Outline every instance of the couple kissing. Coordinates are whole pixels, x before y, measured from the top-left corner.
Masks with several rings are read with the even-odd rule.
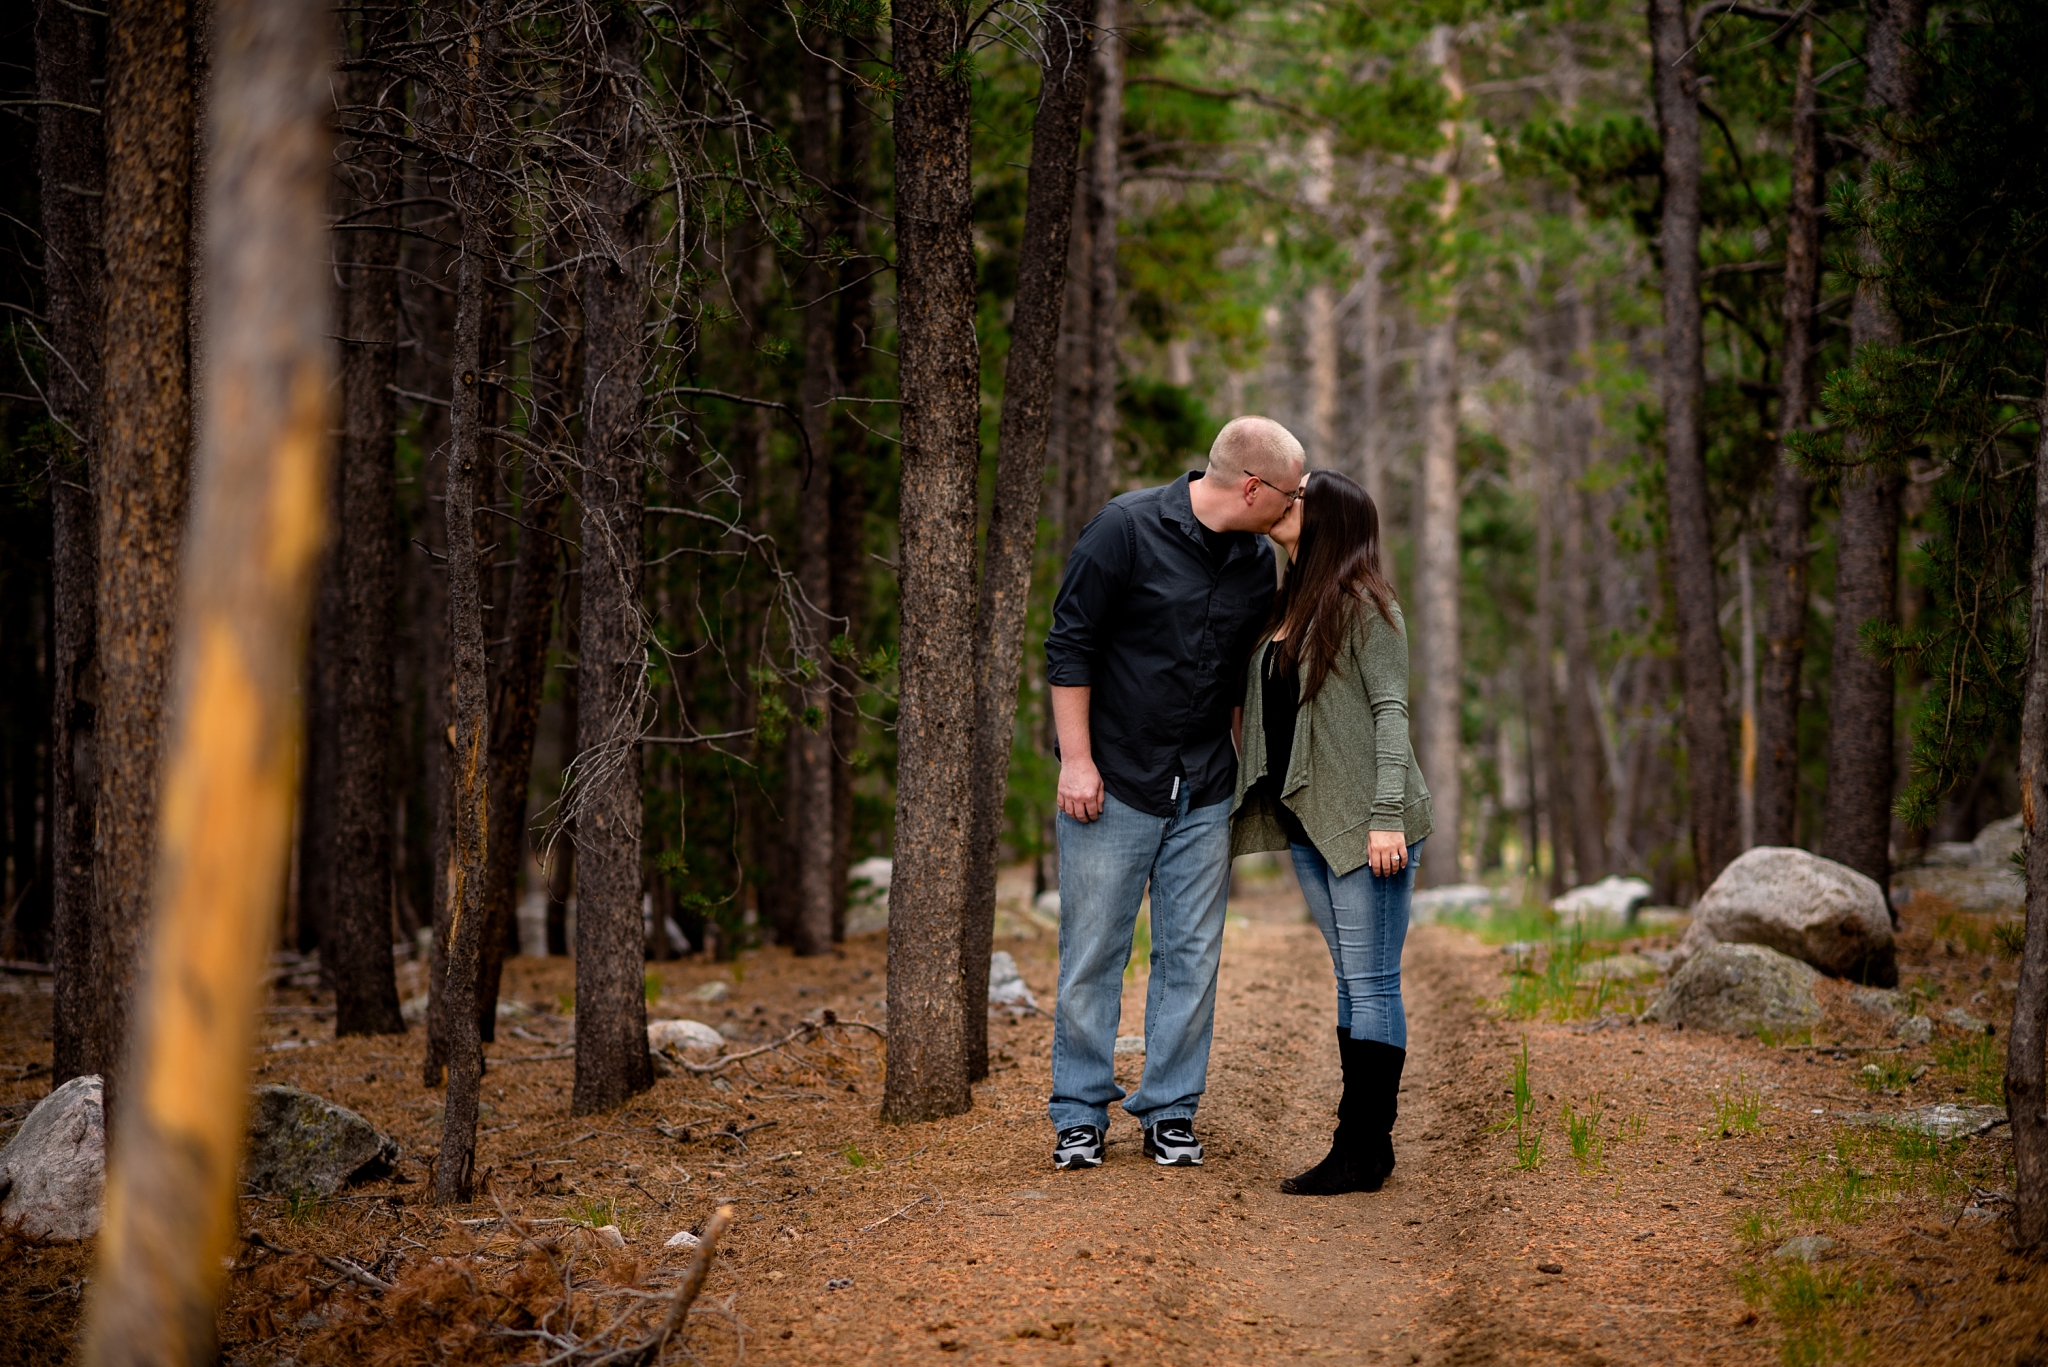
[[[1204,1156],[1193,1123],[1206,1082],[1232,857],[1286,849],[1333,960],[1343,1092],[1329,1155],[1280,1187],[1303,1196],[1379,1190],[1395,1165],[1391,1136],[1407,1040],[1399,970],[1417,858],[1431,829],[1430,802],[1408,735],[1408,648],[1402,613],[1381,567],[1377,507],[1356,481],[1331,470],[1306,471],[1302,445],[1277,421],[1244,415],[1221,429],[1205,470],[1114,498],[1081,532],[1065,568],[1045,649],[1058,743],[1059,970],[1049,1107],[1057,1168],[1086,1169],[1103,1163],[1110,1105],[1118,1100],[1143,1129],[1145,1154],[1162,1167],[1199,1167]],[[1127,1098],[1112,1067],[1124,970],[1148,885],[1152,933],[1142,1081]],[[1275,544],[1288,555],[1288,572],[1276,592]]]

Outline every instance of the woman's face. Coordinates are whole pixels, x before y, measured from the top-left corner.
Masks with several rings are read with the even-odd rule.
[[[1293,501],[1277,523],[1271,528],[1268,535],[1292,557],[1298,544],[1302,529],[1305,497]]]

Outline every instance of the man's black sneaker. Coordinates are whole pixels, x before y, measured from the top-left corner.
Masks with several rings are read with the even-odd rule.
[[[1203,1165],[1203,1150],[1192,1129],[1191,1122],[1185,1119],[1173,1119],[1160,1122],[1144,1131],[1145,1152],[1160,1166],[1188,1167]]]
[[[1055,1167],[1059,1169],[1093,1168],[1102,1165],[1104,1154],[1104,1139],[1102,1130],[1092,1125],[1078,1125],[1058,1132],[1054,1157]]]

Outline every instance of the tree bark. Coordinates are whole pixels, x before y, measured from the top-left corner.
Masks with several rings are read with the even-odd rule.
[[[1060,344],[1059,376],[1052,408],[1049,440],[1056,466],[1053,498],[1056,524],[1055,562],[1063,567],[1081,530],[1097,509],[1089,504],[1091,460],[1089,456],[1093,386],[1092,355],[1093,258],[1091,205],[1094,173],[1091,155],[1078,164],[1071,214],[1065,309]],[[1096,98],[1091,60],[1090,102]]]
[[[982,1007],[965,999],[960,920],[968,901],[975,705],[973,584],[978,463],[978,355],[970,164],[970,90],[956,58],[968,40],[968,11],[964,0],[900,0],[891,13],[897,90],[895,107],[899,369],[901,393],[900,622],[897,825],[888,940],[889,1053],[882,1114],[897,1122],[961,1113],[970,1107],[967,1016]]]
[[[49,831],[52,875],[53,1083],[100,1070],[93,1044],[93,829],[97,785],[95,656],[97,583],[97,526],[91,485],[101,372],[102,281],[101,211],[105,153],[100,118],[74,106],[97,107],[96,83],[103,69],[102,30],[94,16],[61,0],[40,0],[36,20],[37,64],[38,145],[43,226],[45,308],[49,319],[47,395],[57,446],[49,473],[53,525],[49,640],[51,696]]]
[[[1386,493],[1381,466],[1381,435],[1387,424],[1382,408],[1382,373],[1384,368],[1383,289],[1384,254],[1380,242],[1380,227],[1370,223],[1362,239],[1361,295],[1358,307],[1358,343],[1361,410],[1355,426],[1357,449],[1355,470],[1361,487],[1384,506]]]
[[[1462,658],[1460,643],[1460,550],[1457,451],[1459,405],[1456,342],[1457,308],[1455,293],[1438,303],[1444,316],[1427,326],[1419,379],[1424,401],[1414,627],[1417,661],[1422,682],[1418,722],[1437,841],[1419,870],[1431,886],[1460,881]]]
[[[1086,31],[1093,18],[1092,0],[1057,0],[1045,10],[1040,100],[1034,117],[1017,291],[1013,308],[998,442],[995,492],[984,556],[974,643],[973,825],[969,839],[968,899],[960,954],[966,979],[967,1050],[970,1079],[987,1077],[988,1050],[986,1001],[995,909],[997,861],[1018,698],[1024,628],[1043,492],[1051,397],[1056,379],[1072,200],[1086,90]]]
[[[1571,742],[1569,754],[1570,814],[1575,874],[1580,884],[1594,883],[1607,876],[1605,754],[1596,699],[1598,681],[1594,663],[1589,615],[1591,579],[1586,541],[1589,517],[1583,487],[1596,420],[1591,399],[1567,407],[1559,416],[1570,437],[1561,446],[1566,467],[1559,498],[1562,522],[1560,615],[1566,672],[1564,715]],[[1594,338],[1591,303],[1581,298],[1574,301],[1574,344],[1588,370]]]
[[[476,1003],[481,945],[485,929],[485,875],[489,821],[490,731],[482,548],[477,516],[487,488],[484,418],[484,348],[493,260],[504,211],[493,175],[498,129],[496,60],[502,41],[502,0],[488,0],[465,14],[460,94],[448,133],[455,160],[452,183],[462,234],[457,265],[446,504],[449,636],[452,685],[452,812],[442,1021],[446,1034],[446,1086],[441,1142],[434,1175],[437,1204],[467,1203],[472,1191],[482,1057]]]
[[[561,510],[567,483],[563,463],[570,453],[565,401],[575,364],[574,302],[558,271],[547,276],[532,344],[527,435],[546,452],[527,450],[518,513],[518,537],[506,632],[507,646],[491,701],[490,828],[486,845],[485,918],[476,1006],[480,1039],[493,1040],[504,959],[514,938],[526,845],[528,800],[555,604],[562,584]]]
[[[2048,842],[2041,825],[2048,812],[2048,374],[2044,374],[2044,397],[2040,404],[2036,444],[2034,537],[2031,566],[2030,649],[2023,707],[2019,764],[2022,810],[2026,832],[2026,916],[2024,941],[2008,1043],[2004,1088],[2013,1137],[2015,1172],[2014,1243],[2022,1249],[2038,1249],[2048,1242]]]
[[[324,247],[329,218],[332,13],[305,0],[221,0],[217,117],[209,192],[216,209],[205,267],[213,329],[190,562],[181,593],[175,729],[166,766],[150,974],[138,1008],[133,1074],[148,1083],[123,1089],[81,1360],[93,1367],[216,1362],[216,1308],[237,1243],[236,1182],[249,1094],[249,1061],[288,856],[298,737],[296,699],[321,529],[333,385],[331,286]],[[182,348],[187,320],[175,316],[171,334]]]
[[[581,626],[578,772],[575,776],[579,887],[576,961],[577,1043],[572,1108],[579,1115],[612,1108],[653,1084],[643,986],[641,737],[647,694],[640,603],[643,563],[645,475],[641,445],[647,301],[643,196],[633,179],[643,165],[645,132],[632,94],[638,79],[638,30],[627,15],[607,10],[600,66],[588,76],[582,133],[591,164],[583,190],[585,351]]]
[[[1851,466],[1841,481],[1829,713],[1828,779],[1821,853],[1889,886],[1891,813],[1895,773],[1894,669],[1866,649],[1864,633],[1896,624],[1901,476],[1887,464],[1857,465],[1863,443],[1852,436],[1847,444]],[[1910,113],[1918,86],[1908,41],[1924,27],[1926,0],[1871,0],[1866,23],[1866,108],[1873,126],[1865,156],[1871,169],[1890,159],[1890,152],[1874,125],[1880,115]],[[1900,325],[1877,281],[1859,278],[1849,320],[1852,354],[1872,346],[1896,346],[1902,338]],[[1879,248],[1866,237],[1857,244],[1860,256],[1875,266]]]
[[[1336,300],[1332,287],[1323,281],[1311,286],[1305,298],[1304,325],[1310,364],[1309,457],[1313,464],[1334,469],[1344,468],[1338,438],[1339,395],[1339,341]]]
[[[1696,879],[1703,889],[1735,855],[1736,811],[1724,693],[1725,686],[1711,508],[1705,470],[1702,405],[1704,390],[1699,253],[1701,168],[1694,49],[1685,0],[1651,0],[1650,19],[1654,90],[1662,142],[1663,207],[1658,243],[1662,259],[1664,324],[1663,385],[1671,573],[1676,601]]]
[[[1809,16],[1800,30],[1795,82],[1785,275],[1778,455],[1773,481],[1765,612],[1765,644],[1757,714],[1756,840],[1766,846],[1794,845],[1798,804],[1798,718],[1808,610],[1808,577],[1811,486],[1791,459],[1785,438],[1806,427],[1814,393],[1815,313],[1820,279],[1819,243],[1822,200],[1812,21]]]
[[[833,942],[832,849],[836,825],[833,812],[832,673],[828,644],[835,631],[830,562],[831,510],[830,400],[836,389],[830,274],[825,259],[830,223],[822,203],[814,212],[799,290],[805,302],[803,323],[804,359],[800,398],[805,452],[798,498],[796,582],[802,599],[790,609],[791,646],[810,667],[797,694],[797,718],[789,730],[790,808],[786,816],[794,904],[788,909],[795,954],[807,956],[829,953]],[[805,38],[800,81],[799,166],[807,182],[822,189],[830,179],[829,63],[823,51],[824,34],[814,31]]]
[[[1117,276],[1124,82],[1124,54],[1118,0],[1097,0],[1097,35],[1094,51],[1092,172],[1089,180],[1090,254],[1090,373],[1091,383],[1086,490],[1079,522],[1084,525],[1115,494],[1117,399],[1120,374],[1119,332],[1121,319]]]
[[[104,353],[94,472],[98,519],[98,783],[94,850],[95,1066],[106,1076],[108,1114],[112,1116],[147,935],[162,741],[166,726],[177,569],[189,479],[190,413],[189,373],[190,187],[195,116],[191,69],[192,15],[184,0],[120,0],[109,13],[106,149]]]
[[[1534,665],[1530,686],[1532,749],[1540,757],[1542,805],[1551,845],[1547,886],[1550,897],[1560,896],[1569,888],[1568,861],[1573,848],[1568,833],[1573,828],[1568,773],[1569,738],[1561,725],[1556,695],[1556,606],[1559,598],[1554,569],[1559,497],[1555,450],[1549,423],[1538,421],[1544,449],[1534,455],[1535,504],[1533,649]],[[1538,775],[1533,763],[1530,777],[1532,808],[1537,805]],[[1532,843],[1532,860],[1538,853]]]
[[[396,267],[399,243],[391,210],[364,212],[401,195],[396,155],[368,137],[353,148],[351,199],[363,225],[385,230],[340,233],[345,283],[341,377],[342,427],[333,558],[338,591],[328,681],[335,720],[330,930],[321,954],[335,985],[337,1034],[404,1034],[393,961],[393,864],[390,772],[394,722],[392,685],[399,549],[395,488]],[[369,112],[382,87],[382,74],[352,72],[347,82],[356,117],[384,132],[385,111]],[[380,35],[366,28],[362,41],[367,50]]]

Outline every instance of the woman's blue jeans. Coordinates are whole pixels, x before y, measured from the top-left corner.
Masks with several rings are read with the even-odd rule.
[[[1409,846],[1405,868],[1392,876],[1380,877],[1367,864],[1339,877],[1314,846],[1290,845],[1290,851],[1306,903],[1330,950],[1336,975],[1337,1026],[1355,1040],[1369,1040],[1406,1049],[1407,1029],[1400,988],[1401,955],[1408,923],[1415,874],[1423,842]]]

